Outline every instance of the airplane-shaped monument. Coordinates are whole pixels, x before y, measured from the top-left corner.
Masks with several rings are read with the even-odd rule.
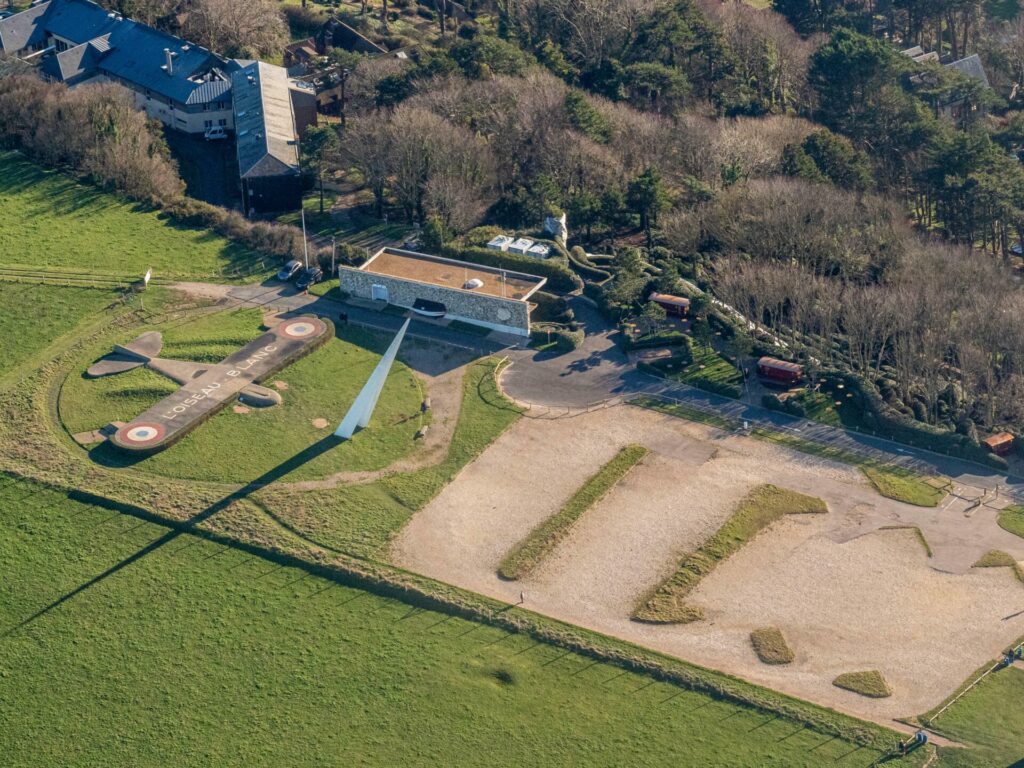
[[[147,454],[169,447],[237,397],[249,406],[268,407],[281,402],[281,394],[257,383],[327,342],[334,334],[334,326],[329,322],[309,315],[285,320],[217,364],[196,363],[159,358],[163,337],[156,331],[144,333],[127,344],[114,346],[114,351],[87,368],[86,375],[92,378],[113,375],[144,366],[182,385],[179,389],[118,429],[109,439],[115,446],[129,452]]]

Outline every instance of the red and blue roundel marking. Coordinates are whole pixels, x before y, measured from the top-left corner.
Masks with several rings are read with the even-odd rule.
[[[116,436],[119,442],[129,446],[142,447],[156,443],[163,439],[166,433],[165,428],[160,424],[149,422],[138,422],[128,424],[120,429]]]
[[[320,334],[323,330],[323,325],[320,321],[310,318],[300,318],[287,321],[280,327],[280,333],[287,338],[296,339],[306,339]]]

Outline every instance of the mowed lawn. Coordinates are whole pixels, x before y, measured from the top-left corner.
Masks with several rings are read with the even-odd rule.
[[[571,765],[868,766],[879,754],[808,730],[799,724],[732,705],[583,658],[533,640],[341,586],[298,570],[186,534],[168,535],[164,527],[71,501],[61,494],[0,478],[0,687],[0,750],[5,768],[52,766],[124,766]],[[162,544],[130,562],[147,544]],[[49,609],[45,608],[78,588],[82,590]]]
[[[238,413],[230,405],[175,445],[134,465],[137,469],[178,478],[245,483],[278,467],[330,435],[376,365],[389,338],[348,325],[338,330],[340,336],[263,382],[272,389],[278,381],[283,403],[278,406]],[[414,434],[430,417],[419,414],[423,393],[411,369],[397,362],[387,381],[370,426],[360,432],[353,441],[331,443],[324,452],[310,457],[287,476],[289,480],[321,477],[341,471],[360,471],[381,469],[414,449]],[[143,368],[101,379],[83,378],[85,368],[110,348],[110,340],[92,349],[66,380],[60,396],[60,415],[71,433],[99,428],[112,421],[129,421],[178,388],[175,382]],[[260,311],[245,309],[207,315],[188,323],[173,322],[157,329],[164,333],[163,357],[216,363],[262,333]],[[125,457],[103,444],[93,454],[98,461],[119,466]],[[317,419],[325,419],[327,427],[314,426]]]
[[[7,374],[74,328],[85,319],[100,312],[117,298],[117,294],[110,290],[21,283],[0,282],[0,376]]]
[[[945,750],[940,766],[1019,766],[1024,765],[1024,665],[1018,662],[1012,666],[993,673],[937,718],[931,725],[937,732],[971,746],[969,750]]]
[[[212,232],[177,226],[157,214],[93,187],[79,184],[65,175],[43,169],[14,152],[0,152],[0,266],[52,268],[140,277],[152,266],[155,276],[167,278],[220,279],[221,271],[250,271],[258,267],[259,259],[254,253]]]

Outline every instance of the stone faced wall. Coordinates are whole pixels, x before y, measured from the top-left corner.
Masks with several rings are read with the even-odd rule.
[[[529,307],[526,302],[436,286],[368,272],[350,267],[339,267],[339,280],[341,289],[359,298],[372,299],[372,285],[380,285],[387,288],[389,303],[408,308],[412,307],[417,298],[443,303],[448,311],[448,317],[478,324],[508,333],[528,336],[530,331]]]

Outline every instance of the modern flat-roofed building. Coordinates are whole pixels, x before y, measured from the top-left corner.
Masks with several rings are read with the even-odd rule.
[[[546,279],[542,277],[393,248],[383,248],[359,268],[339,267],[340,288],[358,298],[380,301],[409,309],[427,316],[440,316],[515,335],[528,336],[530,332],[530,297],[545,284]]]

